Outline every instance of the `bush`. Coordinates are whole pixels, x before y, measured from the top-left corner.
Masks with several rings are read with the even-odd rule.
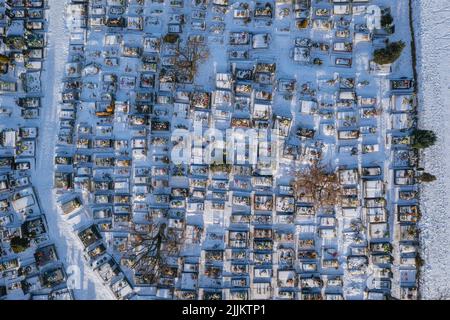
[[[391,25],[393,22],[393,18],[391,14],[389,13],[385,13],[387,14],[382,15],[381,20],[381,25],[383,28],[391,26]]]
[[[405,44],[403,41],[400,41],[396,42],[388,43],[385,48],[375,50],[374,53],[374,62],[381,65],[388,64],[395,62],[400,56],[405,46]]]
[[[394,33],[394,23],[393,25],[394,20],[391,14],[390,13],[386,13],[382,15],[381,20],[381,25],[384,30],[388,33],[390,34]]]
[[[316,58],[313,60],[313,64],[318,65],[319,65],[319,66],[323,64],[323,62],[320,58]]]
[[[413,142],[412,147],[417,149],[421,149],[426,148],[431,146],[435,143],[437,138],[436,135],[433,131],[429,130],[423,130],[415,129],[412,134]]]
[[[177,42],[179,38],[180,37],[176,34],[166,34],[163,39],[164,42],[173,44]]]
[[[0,55],[0,64],[9,64],[10,62],[10,60],[8,56],[1,54]]]
[[[22,238],[17,236],[12,238],[11,239],[10,246],[14,253],[19,253],[25,251],[29,246],[29,239],[27,238]]]
[[[419,268],[423,266],[424,266],[424,260],[421,258],[420,254],[417,254],[415,258],[416,262],[416,264]]]
[[[429,173],[424,172],[420,177],[420,181],[423,182],[432,182],[436,180],[436,176]]]

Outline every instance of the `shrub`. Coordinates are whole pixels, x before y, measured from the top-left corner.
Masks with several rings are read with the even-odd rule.
[[[14,252],[15,253],[19,253],[25,251],[29,246],[29,239],[27,238],[22,238],[18,236],[11,238],[11,240],[10,244],[11,248]]]
[[[163,37],[163,41],[167,43],[171,43],[172,44],[177,42],[179,38],[180,37],[176,34],[167,34]]]
[[[421,149],[426,148],[431,146],[435,143],[437,138],[436,135],[433,131],[429,130],[423,130],[415,129],[412,134],[413,142],[412,147],[417,149]]]
[[[416,264],[419,268],[423,266],[424,265],[424,261],[421,257],[420,254],[417,254],[415,258],[416,262]]]
[[[396,42],[388,43],[385,48],[375,50],[374,53],[374,62],[381,65],[388,64],[395,62],[400,56],[405,46],[405,44],[403,41],[400,41]]]
[[[391,26],[391,25],[393,22],[393,18],[391,14],[389,13],[385,13],[387,14],[382,15],[381,20],[381,26],[384,28]]]
[[[394,20],[391,14],[390,13],[386,13],[382,15],[381,20],[381,25],[384,30],[388,33],[390,34],[394,33],[394,23],[393,25]]]
[[[322,65],[323,63],[323,62],[320,58],[316,58],[313,60],[313,64],[318,65]]]
[[[432,182],[436,180],[436,176],[429,173],[424,172],[420,177],[420,181],[423,182]]]
[[[0,55],[0,64],[9,64],[10,62],[10,60],[8,56],[1,54]]]

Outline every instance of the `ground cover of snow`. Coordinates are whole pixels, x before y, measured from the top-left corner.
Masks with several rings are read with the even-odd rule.
[[[438,136],[437,143],[432,147],[424,151],[421,160],[425,171],[437,176],[436,182],[424,184],[421,191],[421,209],[422,215],[420,223],[422,257],[424,265],[421,271],[420,284],[422,299],[450,299],[450,274],[448,270],[450,263],[450,213],[449,209],[450,203],[450,164],[448,160],[450,156],[450,90],[450,61],[448,51],[450,47],[450,3],[446,0],[412,0],[417,47],[417,63],[419,78],[419,128],[433,130]]]

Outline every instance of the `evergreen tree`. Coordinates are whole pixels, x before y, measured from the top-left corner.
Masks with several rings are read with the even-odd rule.
[[[385,48],[375,50],[374,53],[374,62],[381,65],[388,64],[395,62],[400,56],[405,46],[405,44],[403,41],[400,41],[396,42],[388,43]]]
[[[413,140],[413,145],[412,143],[413,148],[420,149],[426,148],[431,146],[435,143],[437,138],[435,133],[433,131],[429,130],[423,130],[415,129],[412,134]]]
[[[14,252],[15,253],[19,253],[25,251],[29,246],[29,242],[28,238],[22,238],[18,236],[11,238],[10,244],[11,248]]]

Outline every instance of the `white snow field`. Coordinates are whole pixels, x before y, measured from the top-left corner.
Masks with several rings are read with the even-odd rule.
[[[39,152],[37,156],[37,167],[35,171],[33,180],[41,199],[42,207],[46,215],[51,237],[55,242],[60,259],[64,263],[69,278],[68,286],[72,288],[75,299],[99,299],[115,299],[110,291],[101,281],[84,259],[82,246],[73,228],[82,220],[82,215],[68,221],[63,219],[57,209],[55,196],[52,189],[53,181],[53,158],[58,129],[58,120],[57,113],[61,92],[61,88],[64,66],[68,56],[69,34],[65,27],[64,16],[66,1],[62,0],[49,0],[49,13],[48,54],[45,64],[45,71],[42,77],[44,92],[43,105],[40,123],[40,139]]]
[[[417,46],[417,63],[419,78],[419,128],[432,130],[438,135],[438,140],[435,146],[425,150],[421,158],[422,164],[426,171],[436,175],[437,181],[423,185],[421,193],[421,205],[422,217],[420,221],[422,257],[424,261],[420,281],[421,299],[450,299],[450,275],[448,271],[450,264],[450,213],[448,209],[450,205],[450,161],[450,145],[450,61],[448,51],[450,47],[450,2],[446,0],[413,0],[414,22]]]

